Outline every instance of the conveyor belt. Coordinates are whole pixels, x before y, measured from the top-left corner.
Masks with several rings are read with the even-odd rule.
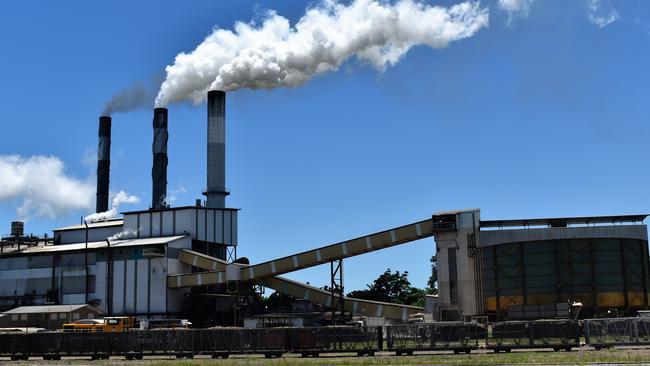
[[[209,256],[205,254],[190,250],[185,249],[181,249],[179,258],[181,262],[206,270],[211,271],[225,271],[228,262],[214,257]]]
[[[345,297],[344,305],[346,311],[353,315],[380,316],[392,319],[396,319],[407,320],[410,315],[423,312],[424,308],[412,306]],[[331,292],[312,286],[295,281],[279,277],[261,279],[256,281],[259,284],[285,294],[330,307],[331,305]],[[201,253],[183,249],[180,253],[180,260],[184,263],[189,264],[202,269],[213,270],[217,270],[216,274],[217,278],[224,275],[227,262]],[[211,272],[213,277],[215,272]]]
[[[223,272],[218,269],[200,273],[173,275],[168,276],[168,287],[172,288],[189,287],[221,283],[234,280],[246,281],[272,277],[283,274],[337,260],[371,252],[409,242],[428,237],[433,236],[433,226],[432,219],[426,220],[342,242],[255,265],[241,267],[238,274],[230,271]],[[191,251],[184,251],[184,263],[193,264],[196,257],[196,264],[201,263],[205,265],[202,269],[211,269],[214,263],[203,263],[206,256],[189,253]]]
[[[419,307],[360,299],[345,297],[344,305],[346,311],[353,315],[359,315],[383,317],[391,319],[400,319],[406,321],[410,315],[424,312],[423,308]],[[309,301],[331,307],[331,294],[329,291],[280,277],[260,279],[258,283],[266,287],[271,288],[279,292]]]

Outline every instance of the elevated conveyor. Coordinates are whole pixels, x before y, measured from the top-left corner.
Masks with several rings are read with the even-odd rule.
[[[346,311],[354,315],[360,315],[384,317],[391,319],[407,320],[410,315],[423,312],[425,310],[420,307],[373,301],[369,300],[345,297],[344,302]],[[325,290],[295,281],[279,277],[273,277],[256,280],[255,282],[263,286],[285,294],[330,307],[332,299],[330,291]],[[201,253],[183,249],[180,253],[180,259],[182,262],[202,269],[213,271],[205,274],[208,281],[224,279],[227,262]],[[237,264],[231,264],[229,265],[244,266]]]
[[[344,301],[345,311],[355,316],[360,315],[382,317],[393,319],[408,320],[409,315],[425,312],[424,308],[406,305],[381,302],[354,298],[344,297]],[[330,307],[332,298],[330,291],[280,277],[273,277],[260,280],[258,283],[264,286],[285,294]]]
[[[289,256],[284,257],[255,265],[242,265],[210,262],[205,255],[186,250],[182,252],[181,259],[184,263],[191,264],[209,271],[203,272],[168,276],[168,288],[178,288],[225,283],[229,281],[247,281],[264,279],[333,261],[363,254],[433,236],[434,231],[432,219],[426,220],[364,236]],[[224,271],[224,267],[237,266]]]

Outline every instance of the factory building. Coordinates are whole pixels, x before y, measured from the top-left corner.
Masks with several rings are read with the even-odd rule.
[[[186,316],[193,306],[192,300],[195,294],[208,295],[216,289],[193,290],[168,288],[166,279],[170,275],[192,272],[192,266],[181,262],[179,258],[181,250],[190,250],[224,260],[236,258],[238,209],[225,208],[225,197],[228,193],[225,188],[225,92],[210,92],[208,96],[208,162],[206,202],[197,201],[196,205],[170,208],[165,201],[167,185],[167,131],[168,117],[167,108],[154,109],[153,127],[152,202],[148,210],[125,212],[122,219],[85,223],[54,229],[52,237],[38,238],[24,236],[22,222],[12,224],[12,236],[0,240],[0,312],[20,306],[54,304],[90,304],[107,315],[136,315],[142,317],[169,317]],[[111,117],[102,116],[99,121],[97,183],[97,214],[109,211],[108,200],[111,135]]]
[[[552,318],[566,315],[571,304],[581,304],[583,317],[595,316],[600,313],[614,310],[629,314],[649,307],[648,290],[648,244],[647,227],[643,222],[647,215],[553,218],[482,221],[479,209],[439,213],[433,217],[438,261],[438,274],[440,294],[440,314],[443,319],[470,319],[477,316],[487,316],[491,319],[515,319]]]
[[[335,286],[334,262],[341,264],[343,259],[434,236],[438,261],[439,296],[426,301],[435,319],[456,320],[488,316],[491,320],[565,317],[571,304],[581,304],[584,317],[610,310],[629,312],[648,308],[648,241],[644,215],[482,221],[479,209],[441,212],[425,220],[253,265],[243,258],[237,259],[238,233],[238,209],[226,208],[225,161],[225,92],[209,91],[207,101],[207,161],[205,201],[198,200],[194,206],[169,207],[166,200],[167,174],[168,110],[162,107],[154,109],[152,155],[152,201],[148,209],[123,213],[122,219],[96,221],[54,229],[52,237],[36,238],[24,235],[22,223],[12,223],[12,235],[0,241],[0,312],[21,306],[88,304],[107,315],[135,315],[143,318],[188,317],[196,324],[230,323],[252,307],[243,294],[255,284],[266,286],[293,296],[329,307],[340,306],[340,313],[388,318],[400,321],[425,310],[419,307],[348,298],[343,295],[279,277],[283,274],[331,262],[331,288],[343,289],[342,281]],[[111,118],[103,116],[99,120],[97,183],[97,217],[103,217],[108,209],[111,133]]]

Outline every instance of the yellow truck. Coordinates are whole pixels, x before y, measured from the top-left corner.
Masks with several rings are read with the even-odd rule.
[[[84,319],[69,323],[63,324],[63,332],[119,332],[126,331],[135,327],[135,317],[122,316],[124,317],[108,317],[97,319]]]

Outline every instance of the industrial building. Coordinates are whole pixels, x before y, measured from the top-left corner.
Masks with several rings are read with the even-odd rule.
[[[560,317],[569,304],[581,304],[583,317],[596,316],[599,312],[615,310],[629,313],[649,307],[648,292],[648,244],[647,227],[643,222],[648,215],[553,218],[481,221],[479,209],[443,213],[433,216],[434,224],[440,227],[435,235],[438,263],[438,274],[440,293],[440,310],[442,319],[470,319],[476,316],[488,316],[492,319],[531,319]]]
[[[135,315],[141,318],[190,318],[194,324],[228,324],[256,311],[249,292],[255,285],[268,287],[346,314],[406,321],[412,315],[424,312],[424,308],[344,297],[340,271],[343,259],[434,236],[438,261],[439,296],[427,306],[437,319],[456,320],[487,316],[492,319],[521,319],[565,316],[571,304],[581,304],[584,316],[614,309],[627,312],[648,308],[648,245],[646,215],[482,221],[479,209],[443,212],[418,222],[257,264],[250,264],[247,259],[237,257],[239,209],[226,208],[225,161],[225,92],[209,91],[207,106],[207,185],[205,201],[198,200],[194,206],[170,207],[166,204],[167,170],[168,110],[163,108],[154,109],[153,128],[152,202],[148,209],[123,213],[122,219],[86,223],[54,229],[52,237],[38,238],[24,236],[22,223],[12,224],[12,236],[0,240],[0,311],[28,305],[89,304],[108,315]],[[110,160],[111,118],[103,116],[99,119],[97,186],[97,214],[108,210]],[[325,290],[279,277],[283,274],[331,262],[331,290]]]
[[[4,313],[0,313],[0,327],[5,329],[10,328],[35,327],[47,329],[61,329],[63,324],[82,319],[91,319],[100,317],[102,313],[100,310],[89,305],[82,304],[80,305],[55,305],[25,306],[12,309]]]

